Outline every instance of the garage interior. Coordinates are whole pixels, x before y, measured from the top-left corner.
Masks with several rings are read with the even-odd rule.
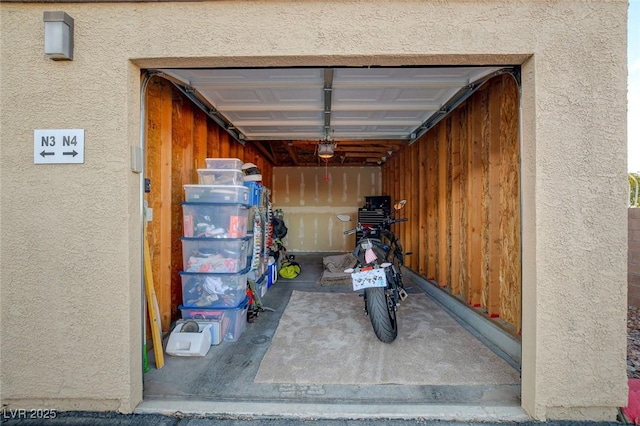
[[[253,163],[261,170],[264,186],[271,189],[275,208],[283,208],[289,232],[285,245],[302,266],[302,274],[292,281],[280,280],[270,287],[262,302],[275,310],[261,313],[237,341],[212,347],[205,359],[165,357],[165,368],[151,370],[144,374],[144,408],[174,399],[182,412],[187,401],[232,402],[286,402],[345,404],[451,404],[520,407],[520,389],[518,378],[520,360],[517,350],[521,328],[520,167],[518,67],[471,67],[268,68],[264,69],[149,69],[145,75],[145,177],[151,184],[145,199],[154,214],[147,227],[155,289],[165,338],[180,315],[182,254],[181,250],[183,185],[197,182],[197,169],[203,167],[206,158],[236,158]],[[472,380],[462,371],[444,381],[404,384],[388,380],[375,384],[256,383],[254,379],[292,294],[305,292],[358,298],[349,287],[323,287],[318,284],[324,255],[344,251],[322,239],[314,245],[296,240],[310,217],[334,216],[335,205],[322,200],[309,211],[296,207],[297,200],[284,201],[284,175],[310,173],[320,185],[343,175],[350,179],[356,170],[380,175],[372,193],[353,189],[339,202],[341,208],[356,212],[363,204],[363,195],[389,195],[393,201],[409,200],[401,215],[410,220],[395,229],[407,252],[405,277],[412,296],[428,298],[431,312],[443,313],[505,362],[499,372],[487,367],[484,382]],[[446,353],[445,358],[470,364],[469,354],[460,353],[445,337],[428,342]],[[325,161],[318,156],[319,143],[334,143],[335,156]],[[399,308],[400,333],[414,325]],[[381,368],[403,370],[402,357]],[[431,368],[426,360],[422,365],[425,377]],[[353,314],[365,318],[360,305]],[[355,367],[342,364],[345,372]]]

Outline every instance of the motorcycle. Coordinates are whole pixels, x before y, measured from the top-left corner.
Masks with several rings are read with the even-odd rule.
[[[398,332],[397,318],[396,313],[401,301],[407,299],[407,293],[404,288],[401,271],[404,261],[404,256],[411,253],[404,253],[401,243],[395,234],[390,230],[392,223],[407,222],[407,218],[394,218],[388,213],[379,225],[365,225],[358,223],[355,229],[344,231],[346,236],[360,231],[362,234],[355,247],[353,254],[357,259],[356,267],[344,271],[351,274],[354,291],[362,291],[365,307],[365,314],[369,316],[374,332],[379,340],[386,343],[391,343],[396,339]],[[398,211],[405,206],[407,200],[402,200],[394,205],[394,210]],[[348,215],[338,215],[338,219],[344,222],[352,221]]]

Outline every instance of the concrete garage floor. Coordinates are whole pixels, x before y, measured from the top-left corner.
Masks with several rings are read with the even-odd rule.
[[[279,279],[275,285],[271,286],[263,299],[263,305],[273,308],[276,312],[262,312],[254,323],[247,324],[247,328],[236,342],[226,342],[212,347],[205,358],[165,356],[165,366],[157,371],[150,351],[150,371],[144,374],[144,402],[136,409],[137,413],[178,413],[207,415],[218,414],[241,416],[284,416],[302,418],[418,418],[473,421],[523,421],[529,419],[520,407],[520,385],[431,385],[416,386],[398,385],[307,385],[254,383],[254,377],[267,350],[293,290],[313,292],[353,293],[348,286],[322,287],[317,282],[323,271],[322,258],[327,254],[298,254],[295,259],[302,265],[302,273],[294,280]],[[422,292],[421,286],[416,285],[405,273],[405,287],[411,287],[410,292]],[[402,361],[398,360],[398,364],[387,368],[401,368]]]

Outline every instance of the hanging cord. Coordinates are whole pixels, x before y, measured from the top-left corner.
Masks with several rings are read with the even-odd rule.
[[[325,165],[325,174],[324,181],[327,182],[329,181],[328,170],[328,159],[324,159]]]

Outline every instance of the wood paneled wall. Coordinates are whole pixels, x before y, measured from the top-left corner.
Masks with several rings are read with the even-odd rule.
[[[197,169],[206,167],[205,158],[235,158],[256,164],[263,174],[263,184],[267,187],[271,185],[272,165],[249,143],[244,146],[233,139],[201,110],[179,92],[170,82],[155,76],[149,83],[146,96],[146,115],[145,178],[151,179],[151,192],[145,195],[145,199],[153,210],[153,220],[147,224],[147,235],[149,240],[155,289],[161,314],[162,330],[168,331],[172,321],[181,317],[178,308],[182,301],[182,287],[179,273],[182,269],[182,247],[180,238],[183,234],[182,203],[184,199],[183,185],[197,183]]]
[[[439,286],[496,321],[515,334],[519,334],[521,323],[520,177],[520,151],[518,133],[518,88],[512,77],[504,75],[493,78],[461,105],[411,146],[405,146],[382,167],[382,194],[391,195],[393,202],[406,198],[409,202],[400,215],[410,218],[409,222],[396,225],[406,250],[414,253],[407,257],[406,266],[424,277],[437,282]]]

